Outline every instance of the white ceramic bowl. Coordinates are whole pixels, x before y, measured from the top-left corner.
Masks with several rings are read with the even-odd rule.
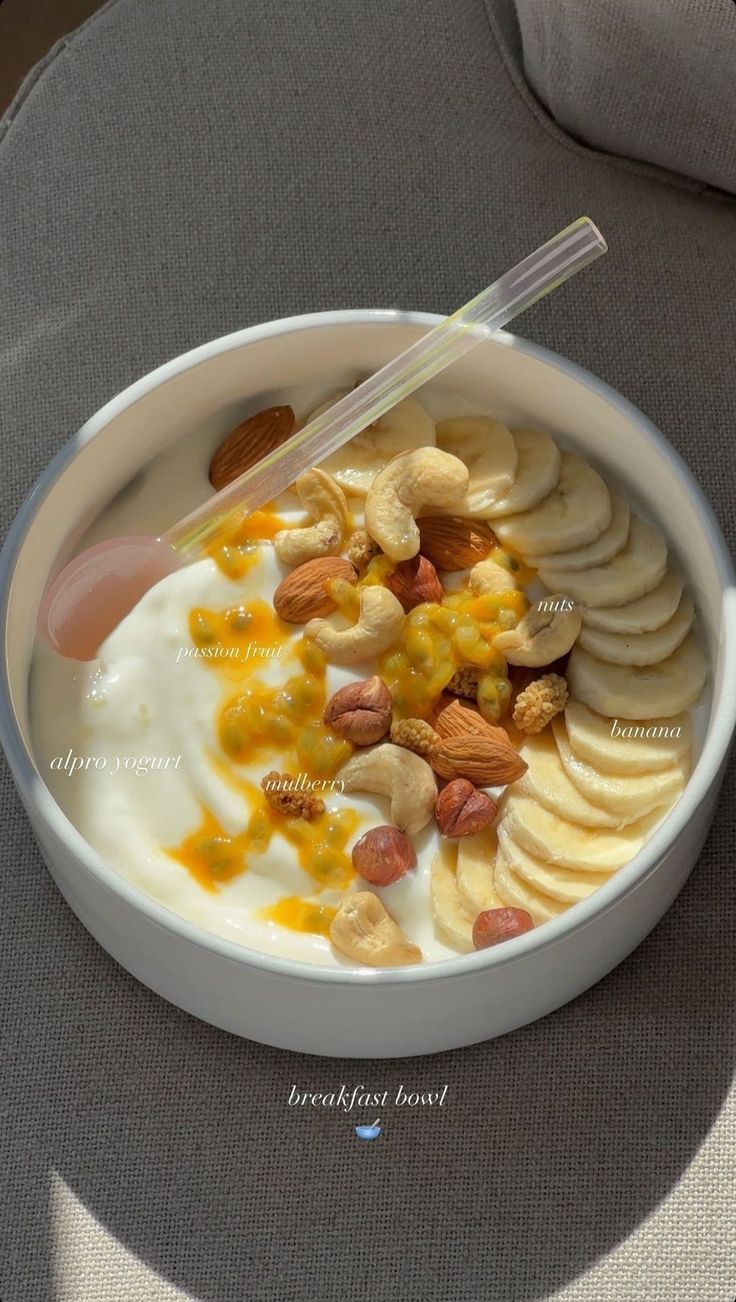
[[[161,367],[116,397],[89,421],[53,461],[22,508],[0,557],[0,617],[3,627],[0,733],[17,785],[50,871],[73,910],[98,941],[128,970],[168,1000],[214,1025],[270,1045],[324,1055],[366,1057],[406,1056],[448,1049],[505,1033],[550,1012],[590,986],[624,958],[654,926],[683,886],[707,834],[734,726],[736,710],[736,636],[734,576],[722,536],[697,483],[664,438],[638,410],[590,374],[545,350],[506,334],[481,344],[442,376],[440,384],[517,426],[539,426],[584,451],[622,483],[666,532],[696,598],[713,669],[712,700],[702,752],[684,794],[638,856],[597,891],[557,919],[503,946],[417,968],[357,972],[318,968],[256,952],[204,932],[137,890],[90,848],[54,802],[33,760],[29,742],[28,677],[37,607],[48,576],[68,556],[94,517],[153,454],[194,428],[226,431],[245,401],[293,390],[327,392],[332,384],[379,367],[440,319],[428,314],[352,310],[297,317],[257,326],[211,342]]]

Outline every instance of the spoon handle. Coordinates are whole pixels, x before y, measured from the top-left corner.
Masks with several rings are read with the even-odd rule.
[[[310,469],[476,345],[604,253],[608,245],[590,218],[581,217],[531,254],[336,403],[164,534],[165,539],[185,558],[192,558],[215,539],[225,520],[236,510],[244,517],[284,492],[303,471]]]

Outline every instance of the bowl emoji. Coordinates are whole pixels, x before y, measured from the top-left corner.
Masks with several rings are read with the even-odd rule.
[[[364,1140],[374,1140],[381,1134],[381,1128],[377,1121],[370,1125],[356,1125],[355,1132],[359,1139]]]

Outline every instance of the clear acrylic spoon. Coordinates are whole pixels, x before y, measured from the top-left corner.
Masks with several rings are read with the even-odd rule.
[[[160,537],[135,536],[111,539],[89,548],[71,560],[49,585],[39,609],[38,632],[63,656],[87,660],[93,658],[104,639],[138,601],[159,579],[201,556],[220,534],[231,533],[235,519],[243,519],[285,491],[303,471],[310,469],[456,360],[606,251],[606,241],[592,221],[583,216],[548,241],[351,392],[170,529]]]

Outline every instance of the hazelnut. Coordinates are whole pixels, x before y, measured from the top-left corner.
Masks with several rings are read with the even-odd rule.
[[[496,817],[497,805],[486,793],[479,791],[468,779],[458,778],[449,782],[439,795],[436,804],[436,817],[441,834],[449,838],[458,838],[476,833],[486,827]]]
[[[474,948],[478,950],[486,948],[523,934],[534,928],[534,923],[529,913],[525,910],[513,907],[504,907],[483,911],[476,917],[473,927],[472,936]]]
[[[324,713],[324,723],[348,741],[358,746],[367,746],[377,742],[387,734],[391,720],[393,703],[389,689],[377,674],[368,679],[347,685],[336,692],[327,703]]]
[[[396,827],[388,825],[383,825],[369,830],[357,841],[352,851],[352,861],[355,871],[368,882],[377,886],[387,886],[398,880],[416,866],[417,860],[414,846],[407,836]]]
[[[434,565],[424,556],[419,555],[401,562],[386,576],[385,584],[401,603],[406,613],[419,604],[431,602],[440,603],[444,595],[443,588]]]

